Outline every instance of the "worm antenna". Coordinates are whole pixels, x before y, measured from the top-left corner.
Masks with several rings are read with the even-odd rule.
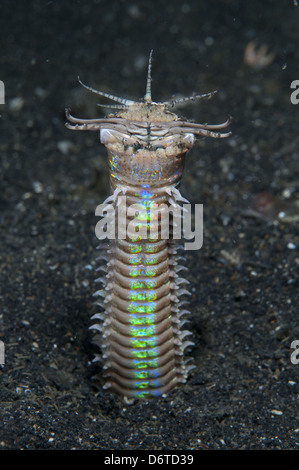
[[[144,97],[144,101],[150,103],[151,103],[152,99],[151,98],[151,80],[152,80],[151,76],[152,60],[153,48],[150,52],[149,60],[148,65],[148,70],[146,86],[146,93]]]
[[[162,103],[167,106],[167,105],[172,107],[175,106],[185,104],[189,102],[195,101],[199,99],[205,99],[203,98],[210,99],[217,93],[217,90],[214,91],[209,93],[203,94],[199,94],[187,97],[180,98],[171,100],[171,101],[166,102]]]
[[[107,98],[111,100],[119,103],[127,107],[132,105],[136,103],[134,101],[118,97],[111,94],[99,91],[93,88],[86,85],[80,80],[79,76],[78,75],[78,80],[81,85],[88,90],[94,93]]]

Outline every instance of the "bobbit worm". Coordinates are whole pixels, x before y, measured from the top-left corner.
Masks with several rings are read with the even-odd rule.
[[[100,131],[100,139],[107,149],[110,177],[111,194],[104,203],[104,210],[115,215],[122,201],[126,198],[126,206],[139,208],[130,214],[126,212],[125,221],[119,220],[128,229],[131,223],[136,230],[129,230],[122,236],[118,233],[110,239],[101,258],[105,263],[96,270],[104,274],[96,280],[103,285],[95,294],[100,311],[92,317],[96,322],[90,327],[96,331],[94,342],[100,346],[101,352],[95,359],[101,361],[106,381],[104,387],[120,395],[129,403],[139,399],[148,399],[165,395],[180,384],[186,382],[189,372],[193,367],[185,356],[185,351],[194,344],[187,338],[191,333],[184,327],[190,313],[185,307],[188,281],[182,277],[181,271],[185,269],[177,252],[177,245],[173,235],[174,225],[171,209],[181,208],[181,202],[188,202],[178,191],[183,171],[185,155],[198,137],[226,138],[231,133],[221,131],[229,125],[230,119],[218,125],[198,124],[181,119],[168,110],[176,105],[203,98],[210,98],[215,92],[159,103],[152,101],[151,92],[152,51],[149,58],[145,97],[139,102],[121,98],[96,90],[81,83],[88,90],[114,101],[117,112],[102,119],[79,119],[70,115],[70,110],[66,109],[67,127],[72,130]],[[163,214],[169,208],[168,231],[162,224]],[[158,229],[154,237],[148,229],[155,223]]]

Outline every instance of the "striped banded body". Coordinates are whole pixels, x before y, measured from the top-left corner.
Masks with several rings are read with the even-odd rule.
[[[111,194],[104,203],[107,210],[111,209],[116,216],[116,227],[120,222],[125,230],[125,236],[120,236],[118,232],[115,239],[110,240],[109,249],[104,257],[105,265],[98,270],[106,272],[99,280],[104,287],[96,292],[97,302],[103,311],[93,316],[98,322],[91,327],[101,333],[94,338],[102,350],[103,367],[106,378],[105,387],[122,396],[128,402],[137,398],[144,399],[156,397],[166,394],[178,385],[185,382],[191,368],[184,356],[184,351],[193,344],[188,338],[190,332],[184,328],[189,312],[183,307],[186,301],[181,298],[189,293],[185,287],[187,282],[181,275],[182,267],[173,235],[173,219],[170,211],[177,209],[181,201],[186,201],[177,190],[183,174],[185,154],[193,145],[197,136],[226,137],[230,134],[219,132],[229,124],[229,120],[219,125],[205,125],[191,123],[181,120],[167,109],[175,103],[154,103],[151,98],[151,59],[150,55],[146,93],[143,102],[136,102],[115,97],[86,87],[92,91],[119,102],[120,112],[103,119],[84,120],[72,117],[67,109],[68,128],[76,130],[100,130],[101,142],[106,146],[109,162]],[[162,223],[163,211],[169,215],[170,208],[169,224],[166,231]],[[125,198],[125,222],[121,219],[119,208]],[[150,232],[154,225],[157,229],[155,233]],[[131,212],[127,211],[127,207],[136,208]]]

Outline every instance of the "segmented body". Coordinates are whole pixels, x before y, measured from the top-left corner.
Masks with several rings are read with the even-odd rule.
[[[157,397],[167,393],[179,384],[185,382],[191,368],[184,356],[185,349],[193,344],[188,338],[190,332],[183,327],[189,313],[184,307],[183,295],[189,292],[184,288],[187,282],[179,272],[184,269],[180,262],[172,235],[173,226],[170,218],[170,231],[166,234],[160,220],[151,209],[156,208],[175,208],[183,199],[178,190],[183,171],[185,154],[192,147],[196,136],[227,137],[229,133],[219,133],[230,121],[215,126],[187,123],[168,111],[169,103],[155,103],[151,101],[150,82],[151,59],[150,58],[146,94],[143,102],[138,103],[97,92],[120,103],[121,111],[117,114],[104,119],[82,120],[72,117],[67,110],[68,128],[78,130],[100,130],[101,141],[106,147],[108,154],[112,195],[106,201],[106,207],[117,213],[121,198],[125,197],[127,207],[138,204],[138,211],[125,218],[126,235],[110,241],[109,249],[104,258],[106,265],[99,269],[107,272],[98,279],[104,286],[94,294],[98,297],[97,303],[103,311],[94,315],[93,319],[100,320],[91,327],[100,332],[95,340],[102,349],[103,368],[106,376],[106,387],[128,399]],[[148,229],[154,222],[153,217],[159,230],[154,238]],[[128,229],[133,220],[135,229],[132,234]]]

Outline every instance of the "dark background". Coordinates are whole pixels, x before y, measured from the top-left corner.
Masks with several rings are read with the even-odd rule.
[[[291,363],[292,341],[299,339],[298,316],[298,142],[298,107],[290,103],[290,83],[299,77],[299,8],[293,0],[235,1],[197,0],[184,1],[59,1],[0,2],[0,79],[5,83],[6,103],[0,107],[1,192],[0,196],[1,244],[1,299],[0,338],[5,344],[5,364],[0,371],[0,449],[296,449],[299,443],[298,384],[299,366]],[[193,286],[191,300],[194,368],[187,383],[164,399],[126,407],[118,397],[102,390],[101,368],[91,362],[96,351],[91,342],[90,317],[94,312],[92,301],[96,248],[94,209],[109,194],[105,152],[95,133],[73,133],[65,128],[64,107],[69,106],[76,117],[102,117],[104,110],[95,105],[100,100],[78,84],[77,76],[95,88],[127,98],[138,99],[144,96],[148,55],[153,47],[152,94],[155,101],[218,89],[212,100],[193,104],[180,110],[181,114],[199,122],[218,123],[233,115],[232,136],[226,140],[204,139],[189,153],[181,191],[191,202],[204,204],[204,246],[199,252],[187,252],[188,277]],[[244,50],[252,39],[260,46],[265,44],[276,58],[262,70],[244,63]],[[247,207],[254,209],[254,217],[245,216]],[[286,214],[284,220],[277,217],[282,211]]]

